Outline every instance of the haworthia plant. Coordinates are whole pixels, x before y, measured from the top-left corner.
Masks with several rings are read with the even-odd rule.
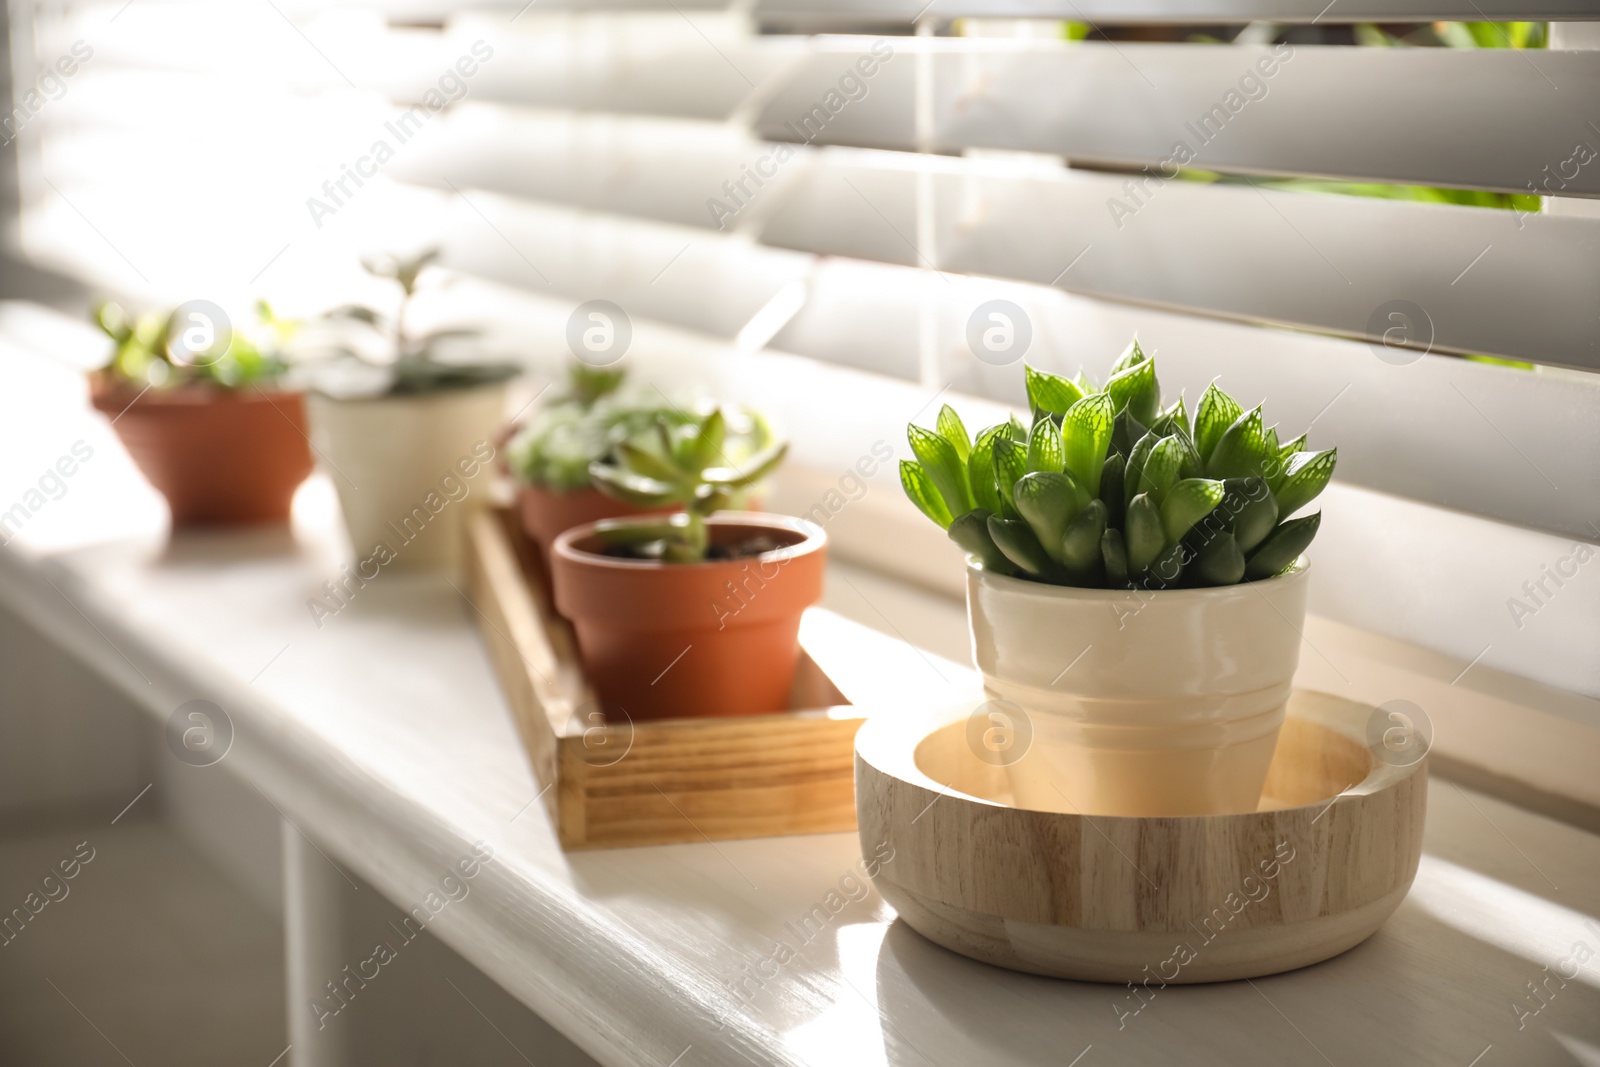
[[[1308,451],[1304,434],[1283,445],[1276,427],[1265,426],[1260,406],[1248,410],[1212,383],[1190,417],[1182,399],[1163,408],[1154,364],[1134,340],[1120,357],[1104,387],[1024,366],[1032,428],[1013,418],[970,437],[957,413],[946,404],[933,429],[907,428],[914,460],[901,460],[902,485],[916,506],[989,570],[1052,584],[1112,588],[1165,588],[1227,585],[1273,577],[1294,565],[1316,534],[1321,513],[1293,518],[1326,487],[1336,464],[1336,450]]]

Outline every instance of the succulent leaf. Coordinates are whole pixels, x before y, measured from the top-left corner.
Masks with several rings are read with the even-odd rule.
[[[1292,457],[1285,469],[1284,478],[1275,494],[1280,515],[1292,515],[1318,496],[1326,486],[1331,478],[1337,462],[1337,449],[1318,452],[1299,452]]]
[[[1025,364],[1024,371],[1027,394],[1036,422],[1041,413],[1062,415],[1083,396],[1083,391],[1072,381],[1059,375],[1037,369]]]
[[[1154,433],[1146,433],[1134,445],[1127,461],[1124,483],[1123,506],[1126,507],[1140,490],[1143,468],[1159,439]]]
[[[1244,578],[1252,581],[1272,577],[1282,572],[1293,564],[1314,538],[1320,523],[1321,513],[1317,512],[1302,518],[1290,520],[1279,525],[1254,553],[1249,556]]]
[[[948,529],[952,523],[952,517],[943,497],[919,463],[902,459],[899,464],[902,487],[913,503],[930,519],[943,528]]]
[[[1140,471],[1139,491],[1148,493],[1158,505],[1163,504],[1169,491],[1177,480],[1184,455],[1184,449],[1181,440],[1175,436],[1169,436],[1156,442]]]
[[[996,438],[1009,430],[1005,424],[987,428],[979,433],[968,459],[967,473],[969,485],[976,507],[994,514],[1003,513],[1003,508],[995,480],[994,451]]]
[[[699,472],[699,480],[720,489],[739,489],[751,486],[770,475],[785,458],[788,445],[785,441],[776,443],[746,460],[742,468],[721,467],[707,468]]]
[[[1218,478],[1264,476],[1276,462],[1276,454],[1267,451],[1261,411],[1258,406],[1240,417],[1222,433],[1206,464],[1207,475]]]
[[[644,448],[629,441],[624,441],[616,444],[616,452],[626,468],[633,473],[669,484],[677,483],[684,480],[685,472],[669,460],[651,450]]]
[[[947,404],[942,406],[936,421],[937,432],[953,445],[958,456],[963,463],[967,463],[971,449],[971,441],[963,423],[956,411]]]
[[[1019,518],[1014,503],[1014,491],[1016,483],[1028,472],[1027,461],[1027,448],[1005,436],[997,436],[994,442],[993,465],[997,493],[1001,502],[1001,516],[1007,518]]]
[[[1127,508],[1124,532],[1127,550],[1127,562],[1130,573],[1137,574],[1146,570],[1166,548],[1167,541],[1160,509],[1147,494],[1137,494]]]
[[[722,455],[726,439],[727,421],[720,407],[711,412],[693,435],[687,439],[690,443],[685,450],[684,461],[696,470],[704,469],[720,459],[725,463]]]
[[[1280,515],[1279,505],[1262,478],[1248,478],[1229,483],[1230,490],[1225,503],[1233,513],[1232,534],[1242,552],[1249,553],[1261,544],[1274,528]],[[1236,484],[1238,492],[1232,491]]]
[[[1112,367],[1111,372],[1113,376],[1149,359],[1135,337],[1124,350]]]
[[[590,477],[597,487],[626,502],[645,507],[660,507],[680,501],[681,491],[677,486],[612,465],[596,462],[589,467]]]
[[[1196,410],[1194,426],[1194,441],[1203,463],[1209,463],[1210,457],[1223,433],[1243,415],[1243,409],[1233,398],[1219,388],[1214,381],[1207,388]]]
[[[1114,402],[1108,394],[1100,393],[1086,397],[1074,404],[1064,416],[1062,430],[1065,466],[1092,495],[1098,495],[1102,468],[1106,459],[1114,414]]]
[[[1277,454],[1277,462],[1267,475],[1269,487],[1275,494],[1286,479],[1288,464],[1296,453],[1306,451],[1307,435],[1303,435],[1285,445],[1281,445]]]
[[[974,507],[964,465],[952,444],[940,435],[913,424],[908,427],[908,437],[913,453],[941,495],[952,517],[961,515]]]
[[[991,516],[987,520],[989,534],[992,540],[1009,561],[1028,574],[1037,577],[1048,573],[1052,568],[1052,562],[1028,524],[1021,520],[1012,520]]]
[[[1113,430],[1110,446],[1112,451],[1130,455],[1136,444],[1150,432],[1148,428],[1131,414],[1126,408],[1116,413],[1113,423]],[[1156,439],[1163,435],[1157,433]]]
[[[1161,414],[1159,390],[1154,361],[1143,359],[1114,374],[1107,383],[1105,392],[1111,396],[1118,411],[1125,409],[1143,425],[1148,426]]]
[[[1101,537],[1101,554],[1109,585],[1114,588],[1122,588],[1128,586],[1129,570],[1124,536],[1121,530],[1114,528],[1108,528]]]
[[[1069,475],[1059,472],[1030,472],[1018,481],[1014,488],[1014,501],[1018,512],[1033,530],[1039,541],[1051,557],[1060,562],[1062,538],[1069,523],[1088,504],[1089,496]]]
[[[1233,535],[1223,531],[1205,544],[1198,553],[1189,569],[1204,585],[1221,586],[1237,584],[1244,576],[1246,568],[1246,559]]]
[[[1027,455],[1027,464],[1029,472],[1061,472],[1064,468],[1063,439],[1061,431],[1052,417],[1046,414],[1037,421],[1029,437]]]
[[[1183,538],[1194,525],[1215,509],[1225,496],[1223,482],[1207,479],[1186,479],[1175,484],[1160,505],[1161,524],[1167,543],[1175,544]]]
[[[1000,550],[989,534],[988,525],[990,513],[982,509],[976,509],[952,521],[948,529],[948,536],[968,553],[978,558],[985,570],[1007,575],[1015,574],[1016,568]]]
[[[1102,477],[1099,498],[1106,503],[1108,511],[1108,524],[1120,528],[1127,501],[1124,498],[1125,466],[1126,462],[1124,456],[1118,452],[1113,452],[1108,458],[1102,469]]]
[[[1184,569],[1184,558],[1182,545],[1172,545],[1163,551],[1142,576],[1141,581],[1150,589],[1161,589],[1174,587],[1180,582]]]
[[[1101,567],[1101,541],[1107,530],[1108,509],[1102,500],[1094,498],[1067,524],[1060,540],[1059,560],[1070,573],[1081,576],[1088,575]]]

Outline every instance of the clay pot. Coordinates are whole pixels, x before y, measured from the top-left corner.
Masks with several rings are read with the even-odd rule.
[[[420,394],[339,400],[316,392],[308,398],[312,437],[334,483],[351,540],[358,557],[377,552],[386,568],[455,570],[460,564],[469,514],[487,505],[494,467],[496,431],[503,416],[505,385],[495,384]]]
[[[733,511],[709,519],[712,544],[730,544],[767,534],[787,547],[746,559],[688,564],[668,564],[602,555],[593,524],[568,530],[554,541],[550,560],[556,609],[574,624],[583,670],[610,716],[620,711],[633,720],[763,714],[787,709],[799,654],[798,633],[801,612],[821,598],[827,539],[820,527],[798,518]]]
[[[174,526],[279,522],[287,520],[295,490],[311,472],[312,460],[307,441],[303,393],[252,388],[233,390],[195,385],[166,390],[152,389],[143,392],[98,376],[91,380],[91,403],[114,421],[112,426],[145,478],[166,497]]]
[[[560,534],[574,527],[610,518],[621,518],[648,514],[650,510],[611,498],[591,486],[567,492],[558,492],[541,486],[518,484],[516,505],[522,528],[538,548],[541,559],[547,558],[552,544]]]
[[[1005,765],[1017,806],[1042,811],[1088,815],[1159,817],[1236,814],[1255,812],[1284,717],[1298,660],[1306,608],[1308,568],[1303,560],[1281,576],[1234,586],[1136,592],[1056,586],[993,574],[968,561],[968,604],[974,654],[988,696],[986,758]]]

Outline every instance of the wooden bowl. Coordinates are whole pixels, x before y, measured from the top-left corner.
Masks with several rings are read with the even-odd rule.
[[[981,758],[969,740],[969,708],[913,729],[894,715],[869,718],[856,740],[857,815],[863,855],[893,857],[879,866],[874,885],[909,925],[930,940],[969,957],[1015,970],[1074,979],[1151,985],[1219,981],[1266,975],[1320,962],[1354,946],[1375,932],[1408,892],[1421,855],[1426,799],[1426,759],[1397,766],[1366,741],[1373,708],[1321,693],[1297,691],[1292,695],[1259,810],[1248,814],[1170,818],[1090,817],[1011,807],[1005,767]]]

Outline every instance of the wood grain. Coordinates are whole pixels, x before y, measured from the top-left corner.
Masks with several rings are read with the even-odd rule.
[[[794,711],[772,715],[637,723],[609,721],[582,674],[570,625],[554,612],[514,513],[502,508],[477,516],[468,536],[469,579],[482,633],[563,848],[580,849],[832,832],[855,826],[852,749],[862,716],[804,648],[791,697]]]
[[[1178,818],[1093,818],[1010,807],[1003,767],[982,762],[966,745],[966,719],[947,719],[923,739],[885,727],[864,729],[857,741],[858,820],[864,855],[890,844],[896,857],[874,879],[880,892],[912,926],[935,942],[980,960],[1034,973],[1101,981],[1205,982],[1271,974],[1326,959],[1367,938],[1399,904],[1418,869],[1426,802],[1426,760],[1400,767],[1375,759],[1363,740],[1370,707],[1321,694],[1298,690],[1291,700],[1260,811],[1243,815]]]

